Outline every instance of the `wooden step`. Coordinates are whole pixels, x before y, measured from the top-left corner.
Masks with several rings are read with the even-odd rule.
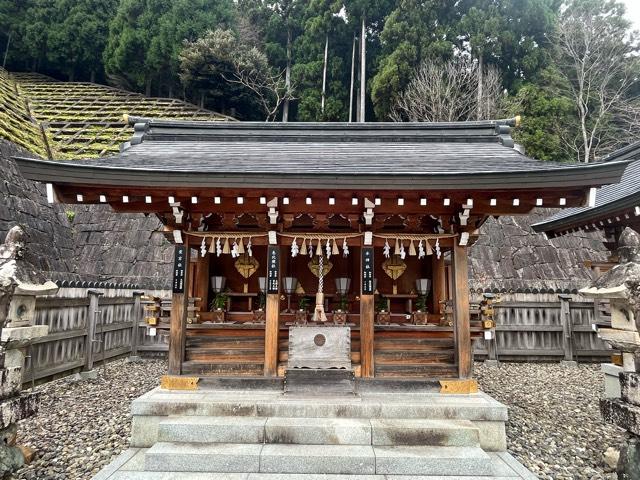
[[[182,368],[182,374],[222,376],[250,375],[254,376],[263,375],[264,371],[264,361],[253,363],[238,364],[237,362],[230,363],[191,361],[184,361]]]
[[[409,365],[379,365],[375,364],[375,377],[418,377],[426,379],[456,378],[458,373],[457,365],[453,364],[437,364],[417,365],[413,364]]]

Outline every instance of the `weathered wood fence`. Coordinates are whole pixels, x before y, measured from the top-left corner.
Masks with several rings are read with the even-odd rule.
[[[36,305],[36,323],[50,325],[49,335],[39,339],[29,348],[23,382],[44,381],[74,372],[96,368],[103,361],[128,354],[146,356],[165,356],[168,349],[168,335],[159,328],[155,336],[148,335],[150,329],[143,321],[142,292],[131,285],[97,284],[82,284],[83,286],[64,286],[56,295],[38,298]],[[502,293],[501,302],[495,305],[496,340],[494,349],[485,339],[475,343],[475,356],[477,360],[492,358],[507,361],[555,361],[564,360],[597,361],[607,359],[613,351],[598,338],[592,327],[593,322],[607,322],[607,317],[602,315],[603,306],[574,294],[528,293]],[[167,297],[168,292],[146,291],[149,295]],[[471,302],[480,302],[482,294],[474,293]]]
[[[598,336],[593,327],[594,323],[606,323],[610,320],[607,316],[608,305],[592,301],[574,293],[515,293],[500,295],[500,303],[495,304],[495,342],[492,346],[490,341],[478,340],[475,346],[475,357],[479,360],[487,358],[509,361],[556,361],[560,360],[593,361],[601,361],[610,357],[613,352]],[[475,294],[473,300],[479,302],[483,296]]]
[[[100,284],[92,283],[90,288],[85,284],[62,287],[55,296],[46,296],[38,298],[36,304],[36,324],[49,325],[49,335],[41,338],[28,348],[23,382],[41,381],[83,370],[91,370],[97,363],[127,354],[137,355],[142,352],[149,354],[164,354],[167,350],[166,337],[160,335],[152,336],[147,335],[148,330],[143,321],[143,311],[141,299],[143,291],[135,289],[133,285]],[[147,292],[153,294],[163,294],[158,292]]]

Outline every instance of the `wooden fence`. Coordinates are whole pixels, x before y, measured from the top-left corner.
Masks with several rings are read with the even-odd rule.
[[[49,335],[38,339],[28,348],[23,382],[42,381],[82,370],[91,370],[97,363],[127,354],[136,355],[140,352],[163,355],[168,350],[165,336],[149,336],[147,326],[143,323],[142,292],[128,286],[108,284],[106,288],[64,287],[54,296],[38,297],[36,304],[36,325],[49,325]],[[156,296],[162,292],[149,292]],[[131,335],[135,328],[137,335]]]
[[[607,315],[608,305],[593,301],[576,294],[562,293],[517,293],[500,295],[500,303],[495,304],[495,333],[493,341],[481,340],[477,341],[474,351],[476,359],[493,359],[515,361],[556,361],[560,360],[593,361],[601,361],[610,357],[613,351],[608,345],[599,338],[593,327],[594,323],[605,324],[610,320]],[[474,300],[479,301],[482,295],[474,295]]]
[[[36,324],[47,324],[50,328],[48,336],[39,339],[28,349],[23,381],[27,383],[34,381],[40,382],[82,370],[89,370],[104,361],[127,354],[165,357],[168,350],[168,336],[166,331],[159,329],[154,337],[149,335],[150,328],[143,322],[142,293],[131,286],[120,286],[109,284],[106,288],[64,287],[55,295],[38,298],[36,305]],[[602,306],[577,295],[542,293],[504,293],[495,308],[496,331],[494,344],[485,340],[476,341],[475,356],[477,360],[492,359],[515,361],[555,361],[564,360],[597,361],[610,357],[612,350],[598,338],[592,327],[593,322],[607,322],[601,312]],[[165,297],[170,295],[166,292],[144,292],[150,295]],[[479,302],[482,294],[473,294],[472,301]]]

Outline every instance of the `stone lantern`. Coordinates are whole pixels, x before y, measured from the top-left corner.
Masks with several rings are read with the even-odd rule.
[[[609,300],[611,307],[611,328],[600,328],[598,331],[601,338],[615,349],[622,352],[623,362],[623,370],[619,375],[621,398],[602,399],[600,405],[602,415],[605,421],[615,424],[629,432],[630,436],[627,446],[621,453],[618,469],[619,478],[626,479],[640,478],[640,263],[640,235],[627,227],[620,236],[618,252],[620,263],[597,279],[591,287],[582,289],[580,293],[587,297]]]
[[[58,287],[52,282],[47,280],[23,259],[25,234],[21,227],[16,226],[9,231],[4,244],[0,246],[0,430],[0,472],[14,471],[33,455],[28,449],[15,446],[17,426],[18,421],[31,416],[37,412],[39,398],[37,394],[21,392],[26,347],[35,339],[47,335],[48,325],[34,325],[36,296],[57,293]]]

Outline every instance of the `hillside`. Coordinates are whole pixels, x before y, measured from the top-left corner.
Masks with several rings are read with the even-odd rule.
[[[162,118],[183,119],[210,121],[229,121],[234,119],[215,112],[203,109],[177,99],[167,98],[153,98],[98,84],[82,82],[60,82],[44,75],[29,73],[10,73],[0,67],[0,90],[2,94],[2,103],[8,113],[0,113],[0,136],[17,144],[38,155],[46,158],[71,159],[99,157],[118,152],[120,143],[128,140],[133,133],[133,128],[127,125],[122,118],[124,114]]]

